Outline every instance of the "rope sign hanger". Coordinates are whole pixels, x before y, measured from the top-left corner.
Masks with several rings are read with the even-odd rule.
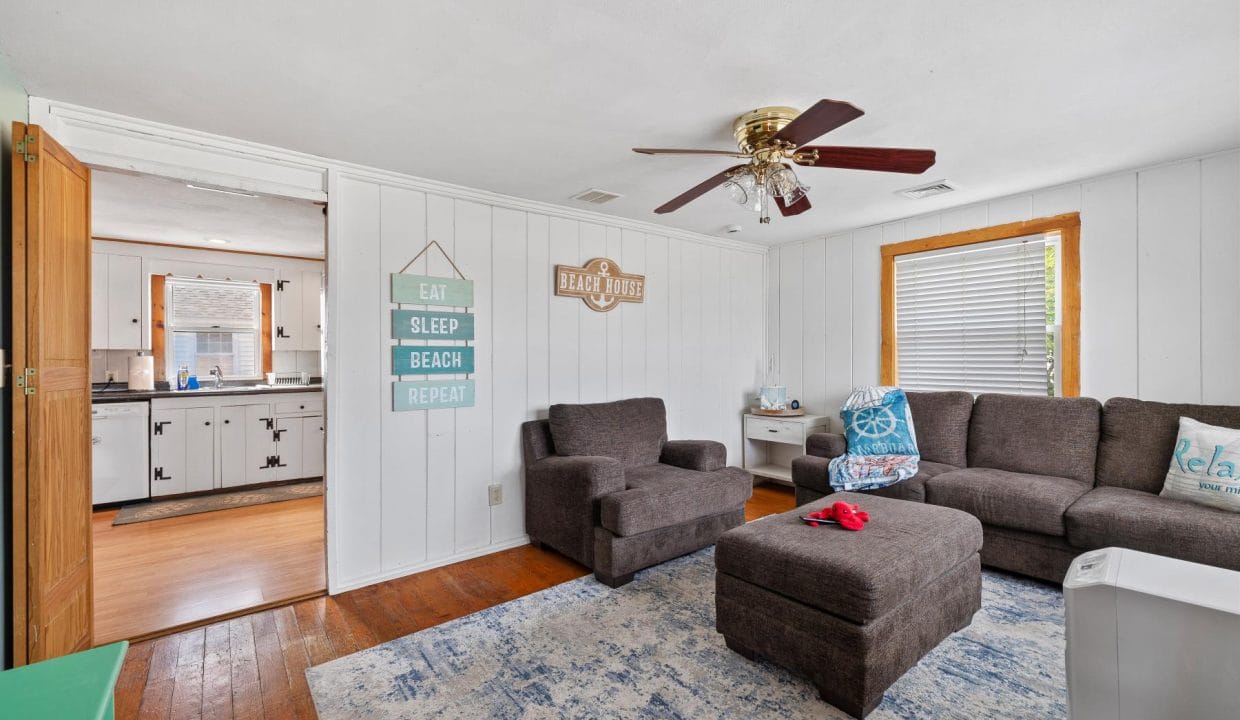
[[[399,272],[403,274],[423,255],[432,247],[436,248],[444,258],[450,264],[454,271],[461,279],[466,280],[468,279],[460,270],[453,260],[437,241],[432,240],[417,253]]]

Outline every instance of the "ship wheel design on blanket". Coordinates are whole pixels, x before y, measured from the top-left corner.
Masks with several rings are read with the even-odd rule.
[[[889,408],[885,406],[880,406],[859,409],[854,415],[853,426],[854,430],[863,437],[876,438],[883,437],[893,432],[898,424],[898,420]]]

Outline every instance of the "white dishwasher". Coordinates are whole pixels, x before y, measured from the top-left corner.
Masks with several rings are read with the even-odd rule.
[[[92,412],[92,503],[98,504],[150,498],[149,472],[149,403],[144,402],[93,403]]]

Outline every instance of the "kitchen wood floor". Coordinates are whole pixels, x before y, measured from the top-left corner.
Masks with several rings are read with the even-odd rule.
[[[219,617],[321,593],[326,588],[325,565],[324,499],[320,496],[116,526],[111,526],[117,510],[98,511],[93,515],[95,627],[95,644],[143,637]]]
[[[557,553],[524,546],[334,596],[314,598],[132,645],[116,688],[116,717],[121,720],[133,718],[311,719],[316,717],[304,673],[304,669],[588,574],[587,569]],[[760,484],[746,507],[748,520],[794,508],[791,488]]]

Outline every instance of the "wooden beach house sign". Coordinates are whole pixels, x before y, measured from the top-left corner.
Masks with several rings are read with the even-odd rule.
[[[623,302],[640,303],[644,302],[645,279],[643,275],[622,273],[617,262],[607,258],[594,258],[582,267],[555,265],[555,295],[580,298],[593,310],[600,312],[610,311]]]
[[[475,382],[472,378],[450,379],[402,380],[402,376],[469,376],[475,372],[475,348],[467,343],[475,339],[475,317],[468,311],[405,309],[398,307],[407,304],[435,307],[470,308],[474,301],[474,287],[437,242],[431,241],[400,272],[391,274],[391,302],[397,305],[391,312],[391,337],[398,341],[391,349],[391,374],[398,378],[393,384],[393,411],[404,411],[472,407],[475,399]],[[446,258],[459,278],[404,274],[407,269],[433,245]],[[418,345],[404,345],[403,340],[427,341]],[[439,341],[447,341],[453,344],[431,344]]]

